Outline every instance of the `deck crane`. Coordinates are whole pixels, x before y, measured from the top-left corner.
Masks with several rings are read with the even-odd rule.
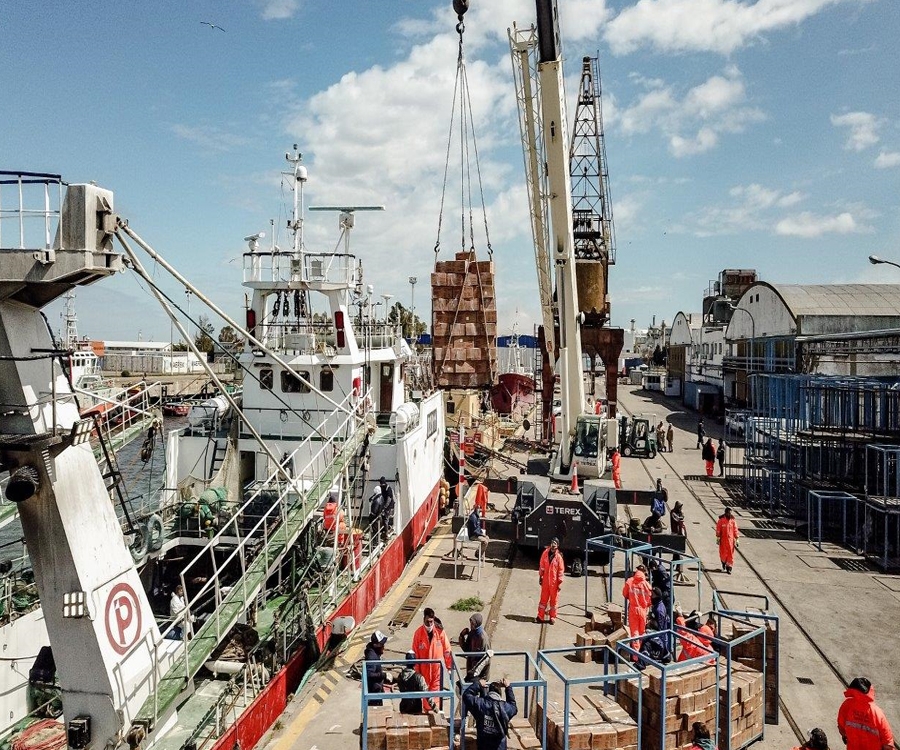
[[[580,476],[601,477],[606,468],[607,420],[585,413],[585,393],[582,370],[581,315],[579,311],[574,244],[569,142],[557,8],[555,0],[536,0],[537,26],[527,30],[511,29],[509,36],[520,114],[520,125],[531,214],[544,334],[551,360],[556,356],[559,370],[561,410],[554,439],[556,449],[550,469],[551,475],[562,478],[570,476],[576,463]],[[550,289],[551,266],[555,280],[555,296]],[[559,329],[558,345],[555,340],[554,327]]]
[[[509,33],[530,204],[546,348],[552,365],[555,353],[559,372],[561,409],[549,465],[529,460],[528,473],[519,478],[517,497],[512,516],[516,540],[521,546],[542,548],[555,536],[564,550],[583,552],[586,540],[609,531],[616,512],[615,490],[609,480],[597,479],[605,473],[607,444],[615,438],[615,421],[587,412],[582,367],[581,325],[584,318],[579,310],[575,258],[569,142],[556,0],[536,0],[537,25],[528,30],[512,29]],[[578,475],[587,479],[578,493],[568,487],[561,487],[557,480],[571,479],[577,468]],[[555,281],[555,293],[550,287],[551,278]]]

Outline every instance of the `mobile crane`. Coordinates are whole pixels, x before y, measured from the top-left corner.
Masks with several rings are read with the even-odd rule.
[[[583,549],[584,539],[601,534],[615,512],[615,494],[610,482],[596,480],[585,483],[583,494],[562,493],[552,480],[570,481],[576,470],[580,477],[601,477],[605,471],[607,447],[616,443],[616,422],[587,412],[582,370],[581,317],[579,311],[575,262],[568,126],[566,116],[563,69],[556,0],[536,0],[537,24],[526,31],[514,28],[508,33],[516,85],[544,329],[547,350],[557,357],[561,407],[546,476],[527,475],[521,479],[514,516],[519,543],[541,546],[557,535],[563,547]],[[555,284],[555,295],[550,291],[551,265]],[[554,330],[549,325],[559,328],[558,347]]]

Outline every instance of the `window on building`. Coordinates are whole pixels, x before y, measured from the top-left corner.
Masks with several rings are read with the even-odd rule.
[[[261,390],[272,390],[274,381],[274,377],[273,370],[269,368],[266,368],[259,371],[259,379]]]
[[[281,389],[283,393],[309,393],[310,389],[306,383],[297,378],[291,373],[287,371],[281,371]],[[298,373],[307,383],[309,380],[309,371],[298,371]]]

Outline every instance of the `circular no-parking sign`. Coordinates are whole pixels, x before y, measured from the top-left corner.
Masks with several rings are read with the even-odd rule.
[[[105,608],[105,622],[108,639],[111,646],[120,655],[125,654],[137,641],[141,633],[142,615],[138,599],[134,590],[128,583],[119,583],[113,587],[108,596]]]

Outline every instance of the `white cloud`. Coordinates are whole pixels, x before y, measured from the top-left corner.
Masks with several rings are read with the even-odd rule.
[[[900,166],[900,152],[890,152],[882,151],[875,160],[875,167],[881,169],[890,168]]]
[[[806,238],[816,238],[826,234],[849,234],[870,231],[868,227],[859,225],[851,213],[845,212],[832,216],[818,216],[806,211],[798,214],[784,218],[776,224],[775,230],[778,235]]]
[[[836,127],[847,127],[850,131],[844,147],[846,150],[861,151],[878,143],[879,139],[878,130],[883,122],[870,113],[858,111],[837,115],[831,115],[831,123]]]
[[[295,14],[299,7],[299,0],[257,0],[258,4],[261,8],[263,20],[277,20],[290,18]]]
[[[716,146],[718,142],[718,137],[715,131],[711,128],[707,127],[702,127],[693,138],[686,138],[676,135],[670,137],[670,152],[677,158],[699,154],[708,151]]]
[[[732,205],[707,207],[693,217],[688,217],[692,222],[694,235],[705,237],[739,233],[749,231],[767,231],[777,219],[775,215],[781,209],[792,207],[805,200],[806,196],[798,191],[787,192],[755,183],[745,185],[738,185],[731,188],[728,193]]]
[[[639,0],[635,4],[625,8],[605,26],[604,37],[614,54],[629,54],[644,46],[649,46],[663,52],[710,51],[728,55],[756,41],[764,34],[797,25],[826,8],[843,2],[858,3],[867,0],[757,0],[753,2],[741,2],[737,0]]]
[[[626,135],[646,133],[655,128],[667,138],[670,152],[677,158],[703,153],[715,147],[723,133],[740,133],[750,124],[765,119],[764,113],[758,109],[747,105],[747,93],[740,71],[734,66],[730,66],[720,75],[715,75],[687,91],[680,99],[674,88],[657,79],[646,79],[633,72],[631,79],[647,89],[629,107],[612,109],[607,121],[618,125]]]

